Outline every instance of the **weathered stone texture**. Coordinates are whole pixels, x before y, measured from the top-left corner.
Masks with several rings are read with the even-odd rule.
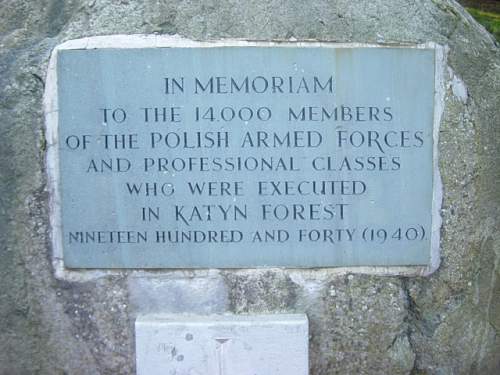
[[[0,259],[0,374],[134,374],[133,323],[136,315],[144,311],[187,312],[307,312],[311,328],[311,374],[346,374],[500,374],[500,247],[498,219],[499,188],[500,70],[499,49],[490,36],[452,0],[308,1],[233,1],[43,0],[2,0],[0,6]],[[52,269],[44,156],[45,148],[42,99],[46,68],[51,49],[64,40],[115,33],[154,33],[180,34],[186,38],[313,39],[347,42],[435,42],[449,47],[445,109],[440,131],[440,167],[444,188],[441,268],[429,277],[404,278],[347,274],[333,270],[303,270],[154,272],[144,281],[131,272],[84,281],[57,280]]]

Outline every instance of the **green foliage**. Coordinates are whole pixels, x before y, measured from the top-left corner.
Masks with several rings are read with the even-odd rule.
[[[469,8],[468,6],[467,10],[475,19],[485,27],[488,31],[494,35],[497,41],[500,41],[500,14],[492,12],[483,11],[475,8]]]

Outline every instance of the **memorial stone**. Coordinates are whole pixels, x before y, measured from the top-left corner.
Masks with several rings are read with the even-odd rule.
[[[234,358],[251,365],[237,371],[252,371],[279,357],[278,368],[308,359],[309,375],[352,374],[500,374],[500,259],[498,169],[500,109],[500,60],[498,44],[457,2],[450,0],[301,1],[61,0],[6,0],[0,5],[0,375],[131,375],[150,370],[189,371],[194,375],[206,364],[226,373]],[[215,170],[216,162],[228,158],[251,161],[267,170]],[[275,348],[261,355],[248,337],[264,330]],[[290,337],[281,329],[292,313],[301,315],[297,336]],[[302,349],[292,358],[283,358],[283,339],[288,337]],[[325,184],[331,194],[309,195],[315,181],[335,181]],[[206,358],[191,346],[203,338],[209,343]],[[184,233],[184,242],[171,242],[168,234]],[[180,336],[164,328],[177,326]],[[253,346],[249,356],[243,341]]]

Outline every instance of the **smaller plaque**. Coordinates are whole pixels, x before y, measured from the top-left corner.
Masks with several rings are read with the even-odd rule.
[[[177,374],[202,375],[210,374],[221,375],[308,375],[308,321],[306,315],[278,315],[213,316],[153,315],[139,317],[136,322],[136,362],[138,375],[154,375]]]

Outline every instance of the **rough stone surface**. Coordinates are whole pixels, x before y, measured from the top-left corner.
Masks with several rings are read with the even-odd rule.
[[[491,37],[453,1],[442,0],[310,1],[234,1],[42,0],[2,0],[0,7],[0,248],[2,263],[0,269],[0,374],[134,374],[134,320],[138,313],[160,310],[167,312],[307,312],[311,331],[310,358],[311,374],[500,374],[500,247],[498,215],[499,192],[500,66],[499,49]],[[152,272],[149,280],[140,280],[132,271],[83,281],[57,280],[52,269],[48,222],[48,202],[44,160],[45,146],[42,99],[47,64],[51,48],[68,39],[115,33],[154,33],[179,34],[188,38],[310,39],[349,42],[436,42],[449,47],[445,107],[440,132],[440,165],[444,188],[441,268],[429,277],[406,278],[346,274],[337,270],[196,271]]]

